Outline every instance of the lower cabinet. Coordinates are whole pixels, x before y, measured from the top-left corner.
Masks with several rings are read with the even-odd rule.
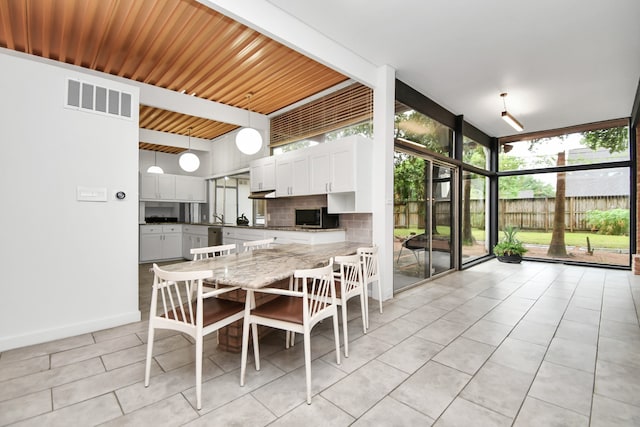
[[[182,258],[192,261],[193,257],[190,252],[192,248],[199,248],[208,246],[208,226],[187,225],[183,225],[182,230]]]
[[[144,225],[140,226],[140,248],[139,261],[145,262],[168,259],[182,258],[182,232],[181,225],[175,224],[173,225]]]

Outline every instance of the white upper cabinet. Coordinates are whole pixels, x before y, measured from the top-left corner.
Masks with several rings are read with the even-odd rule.
[[[308,155],[299,155],[295,152],[285,154],[275,156],[276,160],[275,168],[276,174],[276,197],[298,196],[310,194],[309,186]]]
[[[250,188],[252,192],[275,190],[276,186],[275,173],[275,158],[272,156],[251,161],[250,165]]]
[[[140,200],[147,201],[168,201],[191,202],[206,202],[206,184],[203,178],[189,176],[165,174],[149,174],[143,173],[140,177]]]

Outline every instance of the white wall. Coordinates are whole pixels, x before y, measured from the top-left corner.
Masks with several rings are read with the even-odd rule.
[[[138,217],[138,88],[57,67],[52,62],[13,52],[2,50],[0,54],[1,79],[0,128],[2,151],[0,158],[0,192],[3,206],[0,217],[3,228],[0,258],[2,265],[0,324],[0,351],[26,345],[97,330],[139,320],[138,299]],[[78,78],[131,93],[133,97],[133,119],[129,120],[64,108],[67,77]],[[76,200],[77,186],[107,188],[107,202],[81,202]],[[120,202],[114,198],[115,191],[124,191],[128,196]]]

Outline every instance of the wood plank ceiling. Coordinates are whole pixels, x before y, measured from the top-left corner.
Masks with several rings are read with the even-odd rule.
[[[294,51],[287,47],[193,0],[0,0],[0,46],[150,84],[240,108],[247,108],[247,93],[252,93],[250,109],[263,114],[271,113],[344,81],[347,77]],[[231,131],[237,126],[145,106],[140,106],[140,128],[186,135],[190,126],[194,137],[212,139]],[[163,151],[171,148],[142,143],[140,148]]]

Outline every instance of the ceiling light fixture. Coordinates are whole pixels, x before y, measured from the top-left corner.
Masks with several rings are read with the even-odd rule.
[[[150,166],[147,170],[147,173],[163,174],[164,172],[162,168],[158,166],[157,165],[157,151],[154,151],[154,165]]]
[[[502,111],[501,115],[503,119],[517,131],[520,132],[524,130],[524,128],[522,124],[513,116],[507,111],[505,97],[506,99],[507,94],[506,92],[500,94],[503,100],[504,111]]]
[[[190,152],[190,148],[191,132],[192,128],[190,127],[188,128],[189,146],[188,151],[180,155],[179,160],[179,164],[182,169],[187,172],[192,172],[198,169],[200,164],[200,160],[199,160],[198,156]]]
[[[250,100],[254,93],[249,93],[247,96],[248,101],[247,108],[249,110],[248,115],[249,119],[248,122],[248,126],[240,130],[236,135],[236,146],[243,154],[251,155],[256,153],[262,148],[262,135],[255,129],[251,128],[250,117],[251,117]]]

